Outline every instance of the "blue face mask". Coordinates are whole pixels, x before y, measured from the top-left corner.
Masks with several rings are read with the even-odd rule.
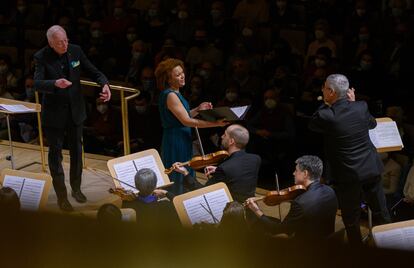
[[[154,81],[150,79],[146,79],[142,80],[143,89],[146,91],[152,90],[154,85]]]
[[[34,98],[34,89],[30,87],[26,87],[25,89],[26,97],[27,99],[31,99]]]
[[[361,69],[365,71],[368,70],[370,70],[372,67],[372,63],[368,63],[365,61],[361,61],[360,64]]]

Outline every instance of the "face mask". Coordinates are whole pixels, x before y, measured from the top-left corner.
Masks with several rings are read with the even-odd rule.
[[[199,71],[199,75],[202,77],[203,77],[204,80],[207,80],[209,78],[209,74],[206,70],[202,69]]]
[[[97,105],[97,108],[96,106],[98,112],[102,114],[106,113],[108,109],[108,106],[103,104],[99,105]]]
[[[318,40],[320,40],[324,38],[325,36],[325,32],[321,30],[316,30],[315,33],[315,38]]]
[[[18,6],[17,5],[17,9],[20,13],[24,13],[26,11],[27,7],[22,5]]]
[[[356,9],[356,13],[359,17],[363,17],[361,16],[365,15],[366,10],[364,9]]]
[[[178,18],[180,19],[184,19],[188,18],[188,13],[185,11],[179,11],[178,14]]]
[[[132,54],[134,60],[135,59],[136,60],[140,58],[142,54],[143,53],[139,52],[134,51]]]
[[[34,96],[34,92],[33,88],[29,87],[26,87],[25,90],[26,98],[28,99],[32,99]]]
[[[326,61],[324,60],[319,59],[315,59],[315,66],[318,67],[324,67],[326,65]]]
[[[121,17],[123,13],[123,9],[121,8],[114,8],[114,17]]]
[[[147,91],[151,90],[154,84],[153,80],[149,79],[144,79],[146,80],[142,80],[142,84],[145,91]]]
[[[361,43],[365,43],[368,42],[370,36],[368,35],[370,34],[359,34],[359,39]]]
[[[274,99],[266,99],[264,105],[265,103],[266,108],[268,108],[270,110],[274,109],[276,107],[277,103]]]
[[[102,32],[99,30],[94,30],[91,32],[91,36],[94,38],[100,38],[102,36]]]
[[[8,66],[6,65],[0,65],[0,73],[5,74],[3,73],[7,73],[8,69]]]
[[[280,9],[284,9],[285,8],[287,3],[284,1],[276,1],[276,6]]]
[[[136,104],[135,109],[138,114],[142,114],[146,112],[147,108],[148,107],[144,106],[137,105]]]
[[[220,18],[221,16],[221,11],[217,10],[211,10],[211,15],[213,20],[216,20]]]
[[[135,40],[136,38],[136,34],[132,33],[131,34],[127,34],[126,37],[129,42],[131,42]]]
[[[150,9],[148,12],[148,16],[153,17],[157,16],[158,11],[155,9]]]
[[[403,14],[403,10],[400,8],[392,8],[392,15],[395,17],[399,17]]]
[[[191,93],[195,95],[200,95],[201,91],[201,88],[193,86],[191,88]]]
[[[233,102],[238,98],[238,94],[233,92],[228,92],[230,93],[226,93],[226,99],[231,102]]]
[[[365,62],[367,61],[361,61],[360,64],[362,70],[370,70],[372,66],[372,64],[370,63]]]
[[[242,35],[246,37],[249,37],[253,35],[253,33],[252,29],[251,29],[247,27],[245,27],[242,31]]]

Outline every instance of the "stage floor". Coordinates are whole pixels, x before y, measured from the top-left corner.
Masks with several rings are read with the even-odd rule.
[[[63,166],[65,171],[66,183],[68,191],[68,198],[76,211],[80,212],[84,211],[97,210],[103,203],[113,203],[120,207],[121,201],[119,197],[109,193],[108,190],[115,187],[113,180],[109,175],[107,165],[107,161],[113,157],[90,154],[85,154],[85,165],[82,177],[82,190],[89,200],[86,203],[82,204],[76,202],[70,195],[70,188],[68,176],[69,168],[69,155],[67,150],[63,151],[64,160]],[[16,169],[23,167],[21,170],[40,173],[42,172],[41,157],[39,146],[35,145],[13,142],[14,164]],[[6,160],[6,156],[10,155],[10,151],[8,141],[0,141],[0,169],[12,167],[10,161]],[[57,198],[53,186],[50,191],[46,210],[51,212],[62,213],[57,206]],[[277,206],[272,207],[266,206],[263,202],[259,202],[259,206],[261,207],[265,214],[279,218],[279,210]],[[289,203],[282,203],[280,211],[283,219],[286,216],[290,207]],[[336,221],[336,232],[344,229],[341,217],[338,215]],[[256,188],[256,195],[260,196],[266,194],[267,190]],[[197,172],[197,178],[203,183],[206,179],[203,174]],[[368,230],[366,227],[362,227],[363,234],[366,234]],[[47,147],[45,147],[45,160],[47,165]],[[48,167],[46,165],[47,173],[49,173]],[[25,166],[32,163],[33,165]]]

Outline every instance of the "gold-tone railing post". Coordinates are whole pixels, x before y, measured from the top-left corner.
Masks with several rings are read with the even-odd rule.
[[[35,114],[37,114],[38,128],[39,133],[38,138],[39,136],[39,141],[41,152],[42,171],[45,172],[46,172],[45,159],[45,154],[43,142],[43,134],[41,120],[41,111],[39,111]],[[36,104],[39,104],[39,96],[37,91],[35,91],[35,98]]]
[[[114,85],[110,85],[110,88],[113,89],[120,91],[121,110],[123,134],[124,154],[125,155],[130,154],[130,141],[129,131],[128,108],[128,100],[134,98],[140,94],[140,92],[138,89],[120,86]],[[96,83],[91,81],[81,80],[81,84],[84,85],[97,87],[101,87],[100,85]],[[134,94],[127,97],[125,97],[125,92],[135,93]]]

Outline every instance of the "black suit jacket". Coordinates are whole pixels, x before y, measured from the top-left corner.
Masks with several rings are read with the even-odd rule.
[[[360,101],[351,102],[345,99],[341,99],[336,102],[330,107],[326,105],[322,105],[315,113],[312,118],[309,125],[310,129],[323,134],[324,138],[325,162],[327,179],[331,180],[332,182],[345,183],[361,181],[380,175],[383,169],[383,165],[374,146],[369,137],[369,129],[375,128],[377,123],[375,119],[369,112],[366,102]]]
[[[335,220],[338,204],[334,190],[330,187],[315,181],[309,185],[307,191],[300,195],[293,201],[291,203],[290,211],[282,223],[279,223],[271,218],[266,216],[261,216],[260,221],[264,226],[266,230],[273,234],[283,233],[290,234],[295,234],[295,238],[304,239],[311,239],[326,238],[335,231]]]
[[[61,128],[65,127],[67,115],[70,111],[73,120],[76,125],[81,124],[86,118],[85,102],[81,90],[80,79],[81,69],[87,72],[96,82],[102,86],[108,83],[107,79],[87,58],[80,47],[76,45],[69,44],[67,49],[68,67],[68,76],[66,79],[72,82],[71,86],[65,89],[56,88],[54,84],[57,79],[65,78],[65,76],[62,70],[58,55],[51,47],[47,46],[36,52],[34,56],[35,62],[34,86],[38,91],[43,93],[42,108],[42,124],[47,127]]]
[[[205,186],[208,186],[220,182],[224,182],[227,186],[234,200],[241,202],[244,202],[247,198],[255,196],[256,185],[257,185],[258,174],[261,162],[260,156],[254,154],[246,153],[243,149],[234,153],[217,167],[211,178],[209,178]],[[191,190],[197,189],[204,186],[188,174],[184,179],[185,186]]]

